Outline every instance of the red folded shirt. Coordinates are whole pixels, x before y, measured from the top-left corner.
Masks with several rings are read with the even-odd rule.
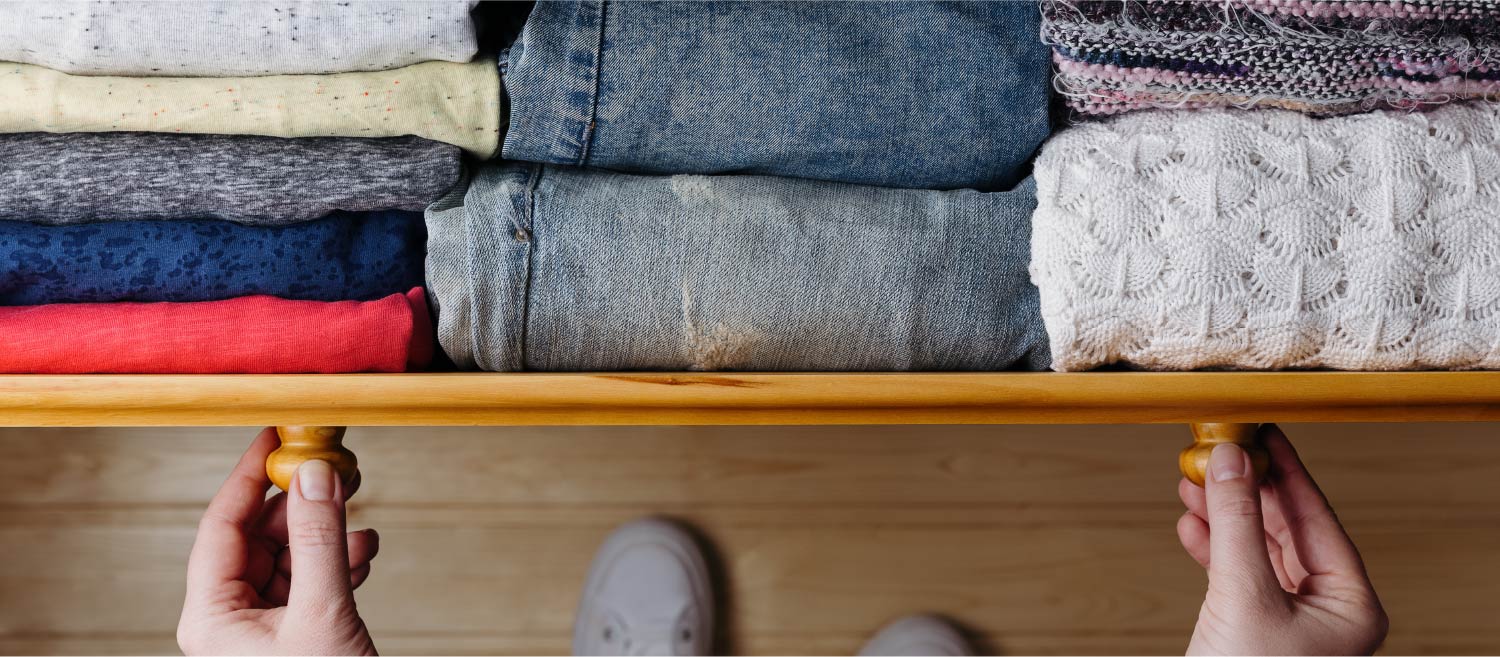
[[[325,302],[288,300],[269,296],[250,296],[221,301],[182,303],[101,303],[0,307],[0,372],[49,374],[118,373],[293,373],[400,372],[424,367],[433,356],[434,338],[423,288],[416,288],[405,294],[394,294],[377,300]]]

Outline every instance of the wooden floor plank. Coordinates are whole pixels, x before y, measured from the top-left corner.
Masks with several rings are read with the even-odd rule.
[[[355,428],[345,442],[358,453],[368,486],[355,499],[364,506],[500,504],[547,505],[684,504],[723,506],[865,503],[883,505],[976,503],[1063,506],[1082,510],[1101,504],[1175,504],[1176,451],[1191,442],[1185,426],[1098,426],[904,427],[615,427]],[[0,429],[0,476],[12,484],[0,489],[0,506],[57,505],[204,504],[255,433],[251,428],[137,429]],[[1286,427],[1321,483],[1335,493],[1341,509],[1365,505],[1388,509],[1417,505],[1432,508],[1453,504],[1493,508],[1494,481],[1500,481],[1500,457],[1500,424],[1290,425]]]

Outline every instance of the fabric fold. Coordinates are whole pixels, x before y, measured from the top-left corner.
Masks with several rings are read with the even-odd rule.
[[[158,373],[165,374],[401,372],[425,367],[433,352],[424,290],[416,288],[372,301],[311,302],[256,296],[197,303],[56,304],[26,307],[0,307],[0,372],[18,374]]]
[[[415,137],[375,139],[341,138],[299,138],[141,133],[20,133],[0,136],[0,200],[0,219],[50,224],[167,219],[218,219],[258,225],[277,225],[317,219],[335,211],[422,210],[453,187],[461,177],[461,150],[456,146]]]
[[[0,221],[0,306],[90,302],[141,301],[195,302],[263,294],[291,299],[327,301],[372,299],[422,285],[425,230],[421,213],[395,212],[337,213],[320,220],[275,227],[245,226],[226,222],[189,220],[108,222],[71,226],[48,226],[26,222]]]
[[[317,1],[194,1],[48,0],[44,2],[0,2],[0,61],[25,63],[82,75],[227,77],[387,70],[427,61],[468,62],[477,52],[475,26],[468,12],[475,3],[466,1],[426,1],[337,2]]]
[[[1035,165],[1039,205],[1033,222],[1032,277],[1038,287],[1055,370],[1082,370],[1116,363],[1156,370],[1321,368],[1367,370],[1500,368],[1500,108],[1489,104],[1457,104],[1423,114],[1383,112],[1317,120],[1293,112],[1222,110],[1134,113],[1061,131],[1043,150]]]
[[[470,63],[427,62],[387,71],[308,75],[206,78],[168,77],[98,77],[76,76],[28,64],[0,63],[0,132],[151,132],[292,137],[396,137],[410,135],[453,144],[478,157],[489,158],[496,152],[500,136],[501,108],[499,75],[494,59],[482,58]]]
[[[1049,131],[1050,66],[1047,47],[1037,40],[1040,19],[1035,4],[1022,2],[938,3],[701,2],[688,11],[674,3],[585,1],[536,3],[518,40],[502,58],[510,111],[503,158],[644,173],[759,174],[917,189],[1008,189],[1026,176],[1026,164]]]
[[[1026,276],[1028,222],[1035,200],[1030,180],[1006,193],[904,190],[757,176],[642,176],[560,167],[512,164],[483,167],[465,193],[453,193],[428,209],[428,285],[436,310],[438,343],[460,368],[498,371],[673,370],[831,371],[1039,369],[1048,366],[1046,338],[1038,314],[1036,291]]]

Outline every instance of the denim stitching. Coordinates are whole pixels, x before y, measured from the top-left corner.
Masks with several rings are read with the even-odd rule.
[[[535,192],[545,168],[540,164],[533,164],[527,174],[527,178],[519,193],[521,205],[524,210],[524,222],[528,231],[528,239],[524,255],[519,264],[518,278],[520,287],[518,316],[515,323],[517,327],[517,335],[513,337],[515,341],[515,366],[512,371],[527,371],[526,350],[530,299],[531,295],[530,275],[532,270],[532,260],[536,251],[533,228],[535,223]]]
[[[596,126],[596,122],[600,85],[600,80],[602,73],[602,57],[604,48],[605,32],[605,23],[607,11],[607,0],[601,0],[598,4],[599,11],[596,20],[598,38],[595,47],[592,68],[593,86],[588,114],[588,120],[584,123],[582,132],[579,137],[579,155],[574,165],[581,166],[586,165],[589,150]]]

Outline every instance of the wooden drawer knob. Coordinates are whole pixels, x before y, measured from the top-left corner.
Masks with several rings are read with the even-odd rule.
[[[1179,464],[1182,474],[1193,483],[1203,487],[1211,453],[1214,447],[1221,443],[1235,443],[1247,452],[1251,458],[1254,474],[1257,480],[1264,477],[1269,465],[1269,455],[1258,439],[1258,423],[1192,423],[1191,428],[1195,440],[1194,444],[1182,450],[1179,456]]]
[[[356,456],[341,444],[347,427],[311,426],[277,426],[276,431],[282,445],[267,456],[266,471],[272,482],[283,490],[288,490],[296,470],[303,462],[316,459],[328,462],[340,476],[345,497],[351,496],[358,488],[361,480]]]

